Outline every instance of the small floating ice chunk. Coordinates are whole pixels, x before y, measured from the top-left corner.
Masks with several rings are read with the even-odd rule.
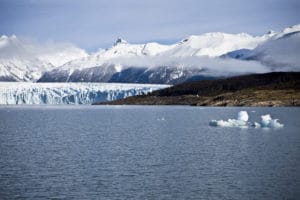
[[[159,121],[165,121],[165,118],[163,117],[161,118],[156,119]]]
[[[284,125],[278,122],[278,119],[272,119],[270,115],[271,114],[266,114],[268,115],[262,115],[261,118],[261,124],[260,122],[261,127],[266,128],[280,128],[284,126]]]

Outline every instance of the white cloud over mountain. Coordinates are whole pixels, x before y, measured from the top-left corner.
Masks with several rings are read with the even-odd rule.
[[[67,62],[78,58],[87,56],[88,54],[82,49],[75,47],[74,45],[68,44],[50,42],[42,44],[35,42],[29,41],[24,39],[22,40],[18,38],[14,35],[9,37],[4,35],[0,37],[0,77],[7,77],[12,79],[10,80],[17,80],[24,81],[37,80],[41,76],[43,72],[48,71],[63,64]]]
[[[8,37],[3,35],[0,39],[0,80],[35,81],[42,77],[41,81],[110,81],[123,82],[127,79],[136,82],[176,83],[175,79],[181,81],[188,79],[193,76],[228,76],[249,73],[262,73],[270,71],[300,71],[300,60],[298,55],[300,55],[300,25],[296,25],[285,29],[281,32],[273,32],[260,36],[254,36],[244,33],[237,34],[219,33],[209,33],[201,35],[195,35],[188,37],[177,43],[170,45],[164,45],[156,43],[136,44],[130,44],[124,40],[118,39],[116,43],[110,48],[88,55],[85,51],[70,44],[54,43],[39,44],[21,40],[14,36]],[[239,55],[239,59],[232,58],[232,55]],[[230,52],[236,52],[231,55]],[[247,49],[246,54],[244,50]]]

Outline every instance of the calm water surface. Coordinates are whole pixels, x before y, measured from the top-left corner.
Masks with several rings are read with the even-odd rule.
[[[211,108],[168,106],[36,106],[23,107],[0,107],[0,199],[173,199],[300,199],[300,108]],[[260,129],[218,128],[208,126],[209,120],[235,118],[239,110],[247,110],[252,121],[259,121],[260,115],[269,113],[286,125],[283,129]]]

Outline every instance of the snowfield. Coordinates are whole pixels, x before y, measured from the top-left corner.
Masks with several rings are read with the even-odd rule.
[[[0,82],[0,104],[90,104],[96,102],[110,101],[135,95],[145,94],[156,90],[164,88],[169,87],[169,85],[140,84],[128,84],[106,83],[40,83],[18,82]]]

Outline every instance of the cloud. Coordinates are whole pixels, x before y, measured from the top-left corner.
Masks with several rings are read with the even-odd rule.
[[[84,1],[80,0],[32,0],[28,1],[14,0],[1,0],[0,13],[0,33],[10,34],[14,33],[18,35],[28,36],[38,38],[43,40],[52,39],[62,41],[68,41],[89,49],[94,49],[100,46],[105,47],[117,37],[123,37],[132,42],[138,42],[164,40],[176,40],[192,34],[198,34],[207,32],[218,31],[235,33],[243,31],[254,34],[261,34],[271,29],[280,29],[286,26],[299,22],[299,0],[255,0],[249,1],[227,0],[212,0],[208,1],[202,0],[175,0],[171,1],[165,0],[145,0],[141,1],[137,0],[88,0]]]
[[[204,57],[184,57],[162,56],[145,56],[143,57],[129,57],[131,58],[125,57],[115,58],[108,61],[107,60],[107,64],[117,65],[121,65],[125,68],[129,67],[133,67],[152,68],[165,66],[172,67],[186,68],[197,69],[203,69],[207,75],[215,75],[220,76],[224,75],[224,76],[236,74],[255,73],[265,73],[270,71],[270,69],[258,62],[254,61],[246,61],[231,59],[227,59],[215,57],[216,58]]]
[[[270,40],[265,43],[264,43],[256,48],[253,53],[261,62],[269,66],[274,70],[279,71],[288,71],[286,70],[295,71],[299,71],[300,69],[300,32],[295,32],[287,34],[280,38],[275,40]]]
[[[26,39],[19,39],[14,35],[9,37],[7,36],[0,36],[0,58],[5,59],[21,59],[26,60],[33,61],[37,59],[45,62],[53,64],[55,66],[59,66],[71,60],[89,55],[84,50],[77,47],[71,44],[67,43],[58,43],[52,42],[40,43],[32,40]]]

